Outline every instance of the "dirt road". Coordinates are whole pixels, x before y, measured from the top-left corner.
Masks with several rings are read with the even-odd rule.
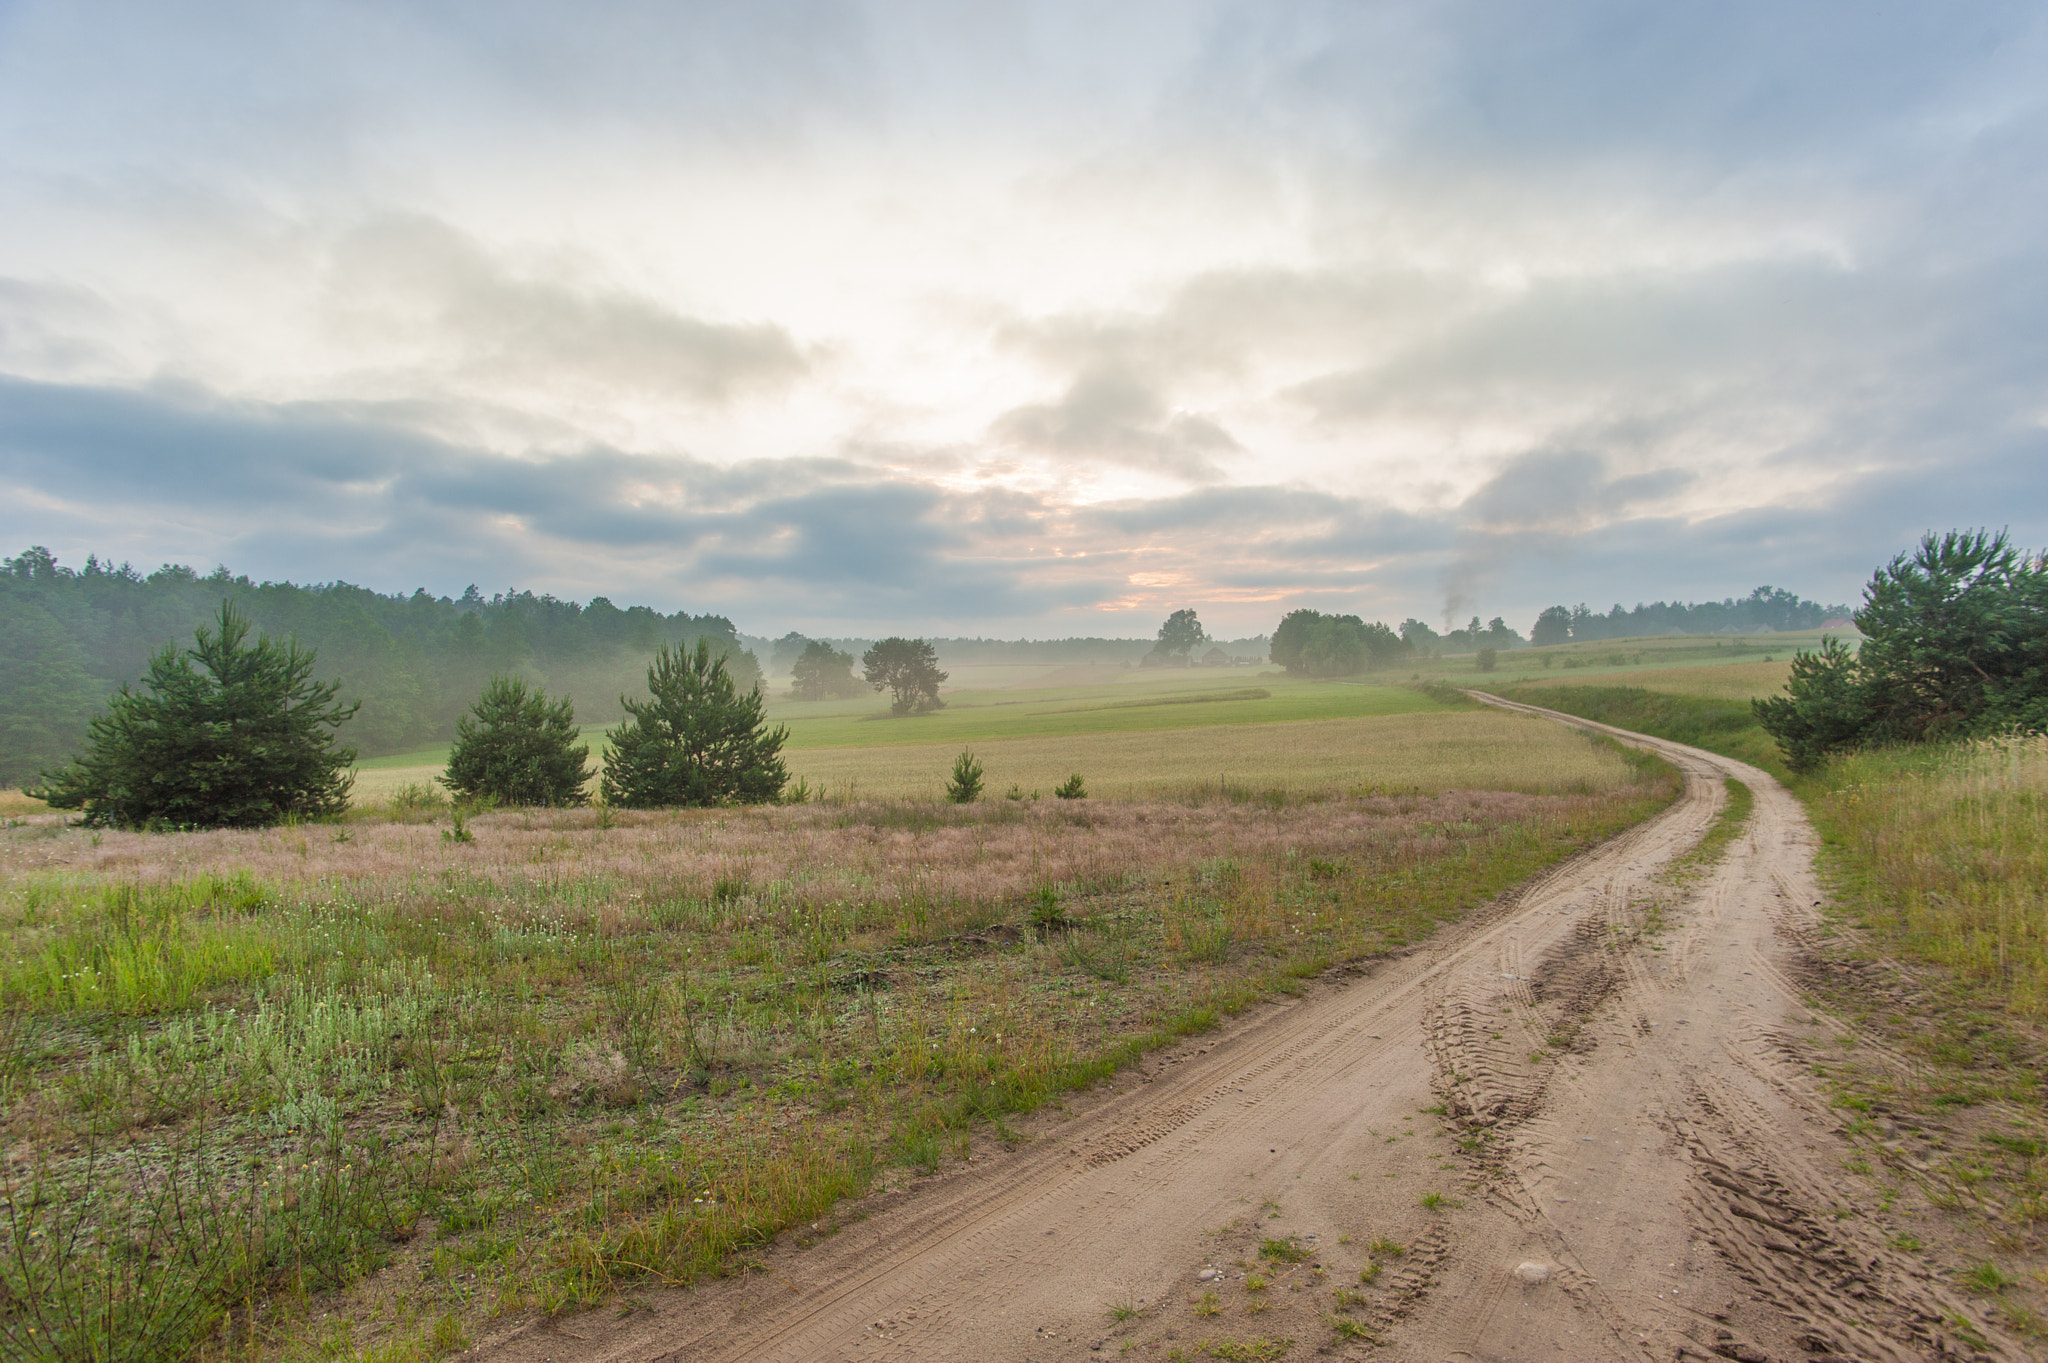
[[[485,1348],[498,1360],[1000,1360],[1333,1357],[1489,1360],[1730,1358],[1908,1360],[2027,1356],[1905,1254],[1894,1250],[1869,1185],[1844,1172],[1837,1117],[1797,1056],[1841,1025],[1804,1007],[1793,975],[1817,922],[1811,831],[1797,803],[1762,771],[1681,745],[1626,735],[1684,770],[1686,793],[1668,812],[1571,862],[1401,958],[1340,979],[1149,1064],[1144,1073],[1039,1125],[1037,1139],[885,1198],[811,1249],[771,1252],[766,1272],[648,1298],[649,1311],[531,1327]],[[1722,809],[1731,775],[1755,793],[1754,816],[1718,864],[1683,863]]]

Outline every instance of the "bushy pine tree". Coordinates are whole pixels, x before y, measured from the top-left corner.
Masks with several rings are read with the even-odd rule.
[[[767,728],[759,687],[741,691],[707,640],[702,640],[687,654],[663,646],[648,671],[649,701],[620,698],[630,718],[607,735],[610,747],[601,784],[606,803],[631,808],[763,803],[778,800],[789,775],[779,753],[789,734],[785,727]]]
[[[1924,537],[1916,551],[1901,554],[1874,573],[1854,622],[1866,638],[1856,653],[1829,637],[1818,654],[1797,654],[1785,694],[1754,702],[1754,712],[1796,771],[1813,770],[1832,753],[1866,745],[2048,729],[2048,556],[2018,551],[2006,534],[1955,531]]]
[[[315,655],[290,639],[278,644],[265,635],[248,644],[249,623],[234,605],[223,602],[214,628],[200,627],[190,650],[166,647],[151,658],[140,690],[124,685],[89,724],[88,749],[63,770],[45,774],[39,795],[54,807],[83,810],[87,824],[132,827],[257,827],[293,816],[333,815],[346,809],[355,751],[336,746],[337,730],[360,706],[336,702],[340,682],[313,682]]]
[[[522,678],[501,675],[491,679],[468,714],[461,716],[442,783],[459,796],[514,805],[569,806],[587,804],[588,746],[577,743],[578,732],[570,698],[550,701],[544,690],[529,687]]]

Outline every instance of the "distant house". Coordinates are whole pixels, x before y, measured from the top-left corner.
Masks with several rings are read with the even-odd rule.
[[[1835,617],[1823,621],[1820,628],[1829,631],[1847,631],[1855,629],[1855,622],[1849,617]]]
[[[1232,665],[1233,659],[1219,647],[1213,647],[1201,657],[1201,665],[1211,667]]]

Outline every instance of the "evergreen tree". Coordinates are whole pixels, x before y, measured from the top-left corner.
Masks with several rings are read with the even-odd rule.
[[[892,690],[892,713],[900,715],[943,708],[944,702],[939,699],[938,688],[949,675],[938,668],[935,649],[927,640],[892,637],[880,641],[866,651],[862,658],[865,678],[874,690]]]
[[[1907,742],[2017,730],[2036,733],[2048,728],[2048,558],[2015,550],[2007,535],[1977,531],[1925,536],[1915,552],[1900,554],[1874,574],[1854,622],[1866,638],[1856,654],[1829,637],[1818,654],[1798,653],[1785,694],[1754,702],[1754,712],[1796,770],[1812,770],[1830,753],[1872,743]]]
[[[491,679],[469,713],[460,718],[442,783],[457,794],[473,800],[488,799],[511,805],[571,806],[587,803],[588,746],[576,743],[578,732],[570,698],[551,702],[543,689],[530,689],[524,679],[499,675]]]
[[[222,602],[214,629],[199,628],[193,649],[165,648],[150,659],[140,692],[124,684],[88,726],[89,749],[63,770],[45,775],[40,795],[54,807],[83,810],[88,824],[133,827],[257,827],[289,817],[336,814],[346,809],[355,750],[335,747],[336,731],[359,707],[337,703],[338,682],[313,682],[315,655],[291,639],[279,645],[264,634],[248,645],[249,622],[232,603]]]
[[[601,782],[606,803],[632,808],[762,803],[778,800],[789,775],[779,753],[789,734],[785,727],[767,729],[759,687],[741,692],[708,639],[700,639],[695,649],[685,655],[664,645],[648,670],[649,701],[620,700],[630,718],[607,734],[611,749]]]

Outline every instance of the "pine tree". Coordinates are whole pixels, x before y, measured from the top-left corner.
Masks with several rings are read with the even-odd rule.
[[[648,670],[649,701],[620,699],[630,718],[607,735],[611,750],[606,762],[602,787],[606,803],[631,808],[763,803],[778,800],[789,775],[779,753],[789,733],[785,727],[766,728],[763,700],[758,686],[742,693],[707,639],[700,639],[694,651],[683,655],[664,645]]]
[[[460,796],[516,805],[569,806],[587,804],[588,746],[577,743],[578,731],[569,697],[551,702],[543,689],[530,689],[521,677],[496,676],[489,682],[469,713],[461,717],[442,783]]]
[[[287,817],[333,815],[346,809],[356,752],[335,746],[337,729],[360,708],[335,701],[341,683],[312,681],[315,655],[290,639],[278,644],[265,635],[248,645],[249,622],[232,603],[223,602],[214,629],[199,628],[193,649],[165,648],[152,657],[139,691],[124,684],[88,727],[88,750],[61,771],[45,774],[39,795],[56,808],[83,810],[87,824],[132,827],[258,827]]]

